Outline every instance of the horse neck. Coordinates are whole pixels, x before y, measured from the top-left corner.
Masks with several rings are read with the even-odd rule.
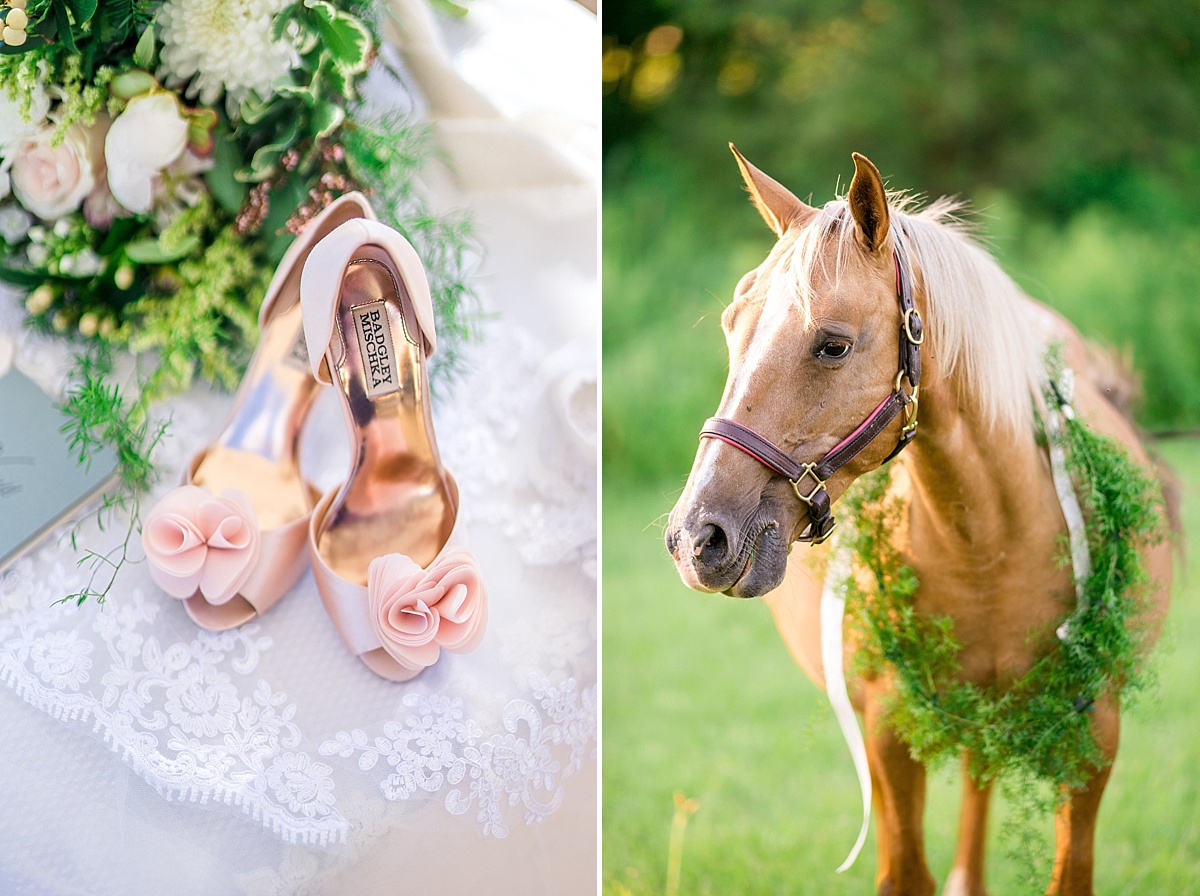
[[[924,535],[936,541],[938,552],[971,560],[1011,552],[1021,544],[1054,535],[1059,524],[1054,495],[1043,456],[1031,432],[1009,433],[995,431],[977,410],[959,402],[953,383],[942,380],[921,389],[919,435],[906,451],[912,484],[914,539]]]

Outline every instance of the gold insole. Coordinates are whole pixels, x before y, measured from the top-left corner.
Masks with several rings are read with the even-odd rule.
[[[332,570],[343,579],[365,585],[369,563],[380,555],[396,552],[406,554],[423,567],[429,564],[447,541],[457,512],[433,433],[424,353],[412,303],[387,254],[375,247],[362,247],[344,276],[336,318],[341,357],[334,360],[334,380],[346,396],[358,443],[349,481],[335,501],[318,536],[318,551]],[[357,315],[374,319],[371,325],[355,319]]]
[[[194,473],[193,482],[218,494],[231,487],[243,491],[254,507],[261,531],[267,531],[305,516],[313,505],[297,464],[296,447],[300,427],[319,386],[310,374],[303,348],[302,318],[299,302],[274,317],[266,329],[238,393],[231,418]]]

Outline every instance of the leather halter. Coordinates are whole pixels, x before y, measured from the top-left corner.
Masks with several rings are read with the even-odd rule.
[[[819,544],[829,537],[835,526],[826,482],[833,474],[856,456],[884,431],[903,409],[905,421],[897,444],[884,462],[892,459],[913,439],[917,426],[918,397],[921,374],[920,346],[924,340],[923,323],[914,303],[911,279],[901,246],[897,240],[893,254],[896,273],[896,291],[901,312],[899,371],[894,389],[856,429],[819,460],[812,463],[798,463],[772,442],[748,427],[728,418],[712,417],[704,424],[699,437],[717,439],[741,450],[769,468],[789,480],[798,498],[806,505],[810,523],[796,540]],[[901,387],[905,379],[913,390],[909,394]]]

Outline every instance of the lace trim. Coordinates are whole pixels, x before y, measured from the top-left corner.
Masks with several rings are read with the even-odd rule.
[[[443,799],[447,811],[458,816],[474,809],[484,834],[503,839],[510,832],[502,807],[522,805],[525,825],[540,822],[561,805],[563,795],[560,781],[581,770],[588,743],[594,742],[596,733],[596,688],[577,693],[575,680],[569,679],[557,688],[535,677],[529,682],[542,711],[527,700],[511,700],[503,711],[504,733],[485,738],[478,723],[463,718],[461,699],[436,696],[406,695],[404,704],[416,710],[401,723],[387,722],[382,735],[371,738],[362,730],[343,731],[319,747],[322,755],[349,758],[358,753],[358,768],[370,772],[384,759],[383,771],[393,769],[380,780],[380,790],[388,800],[405,800],[422,791],[435,793],[451,787]],[[560,762],[555,746],[562,744],[570,749],[565,765]]]
[[[47,596],[69,593],[78,575],[55,562],[26,557],[0,578],[0,602],[11,614],[0,621],[0,679],[27,702],[57,719],[93,723],[93,730],[165,798],[235,805],[289,842],[325,845],[345,840],[350,823],[336,808],[335,769],[304,749],[296,704],[267,680],[253,675],[262,655],[274,646],[257,622],[226,633],[197,632],[194,639],[165,643],[149,631],[160,608],[135,588],[101,611],[69,607],[47,608]],[[464,718],[462,699],[406,694],[403,704],[414,709],[402,722],[385,722],[382,735],[370,740],[362,730],[341,732],[318,746],[320,755],[359,756],[358,770],[369,773],[384,758],[391,771],[379,784],[386,800],[423,799],[445,790],[444,807],[457,816],[473,809],[484,836],[505,837],[512,822],[504,808],[521,805],[526,825],[541,821],[562,803],[562,780],[579,771],[590,746],[594,755],[597,721],[595,687],[578,692],[572,678],[555,687],[548,680],[530,677],[534,702],[512,699],[503,710],[504,733],[486,736],[479,721]]]
[[[28,604],[0,623],[0,679],[27,702],[60,720],[93,721],[93,729],[164,797],[235,805],[290,842],[327,843],[344,838],[349,822],[334,809],[332,768],[295,749],[301,741],[294,703],[263,679],[256,680],[250,693],[242,693],[230,674],[249,675],[272,644],[255,622],[219,635],[200,631],[192,640],[164,644],[143,629],[152,625],[159,608],[136,588],[102,612],[93,612],[91,628],[100,638],[92,641],[74,629],[54,629],[66,614],[86,612],[72,608],[47,611]],[[26,557],[0,580],[0,601],[11,608],[22,595],[43,591],[28,586],[34,563]],[[69,594],[62,565],[56,563],[45,587]],[[102,668],[99,696],[83,689]]]

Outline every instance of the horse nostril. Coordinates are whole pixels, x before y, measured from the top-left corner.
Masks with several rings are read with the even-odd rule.
[[[679,542],[679,530],[674,527],[668,527],[665,533],[665,542],[668,553],[674,558]]]
[[[722,528],[713,523],[707,523],[699,530],[694,541],[693,553],[697,560],[705,566],[711,569],[716,569],[721,567],[727,558],[729,543],[726,533]]]

